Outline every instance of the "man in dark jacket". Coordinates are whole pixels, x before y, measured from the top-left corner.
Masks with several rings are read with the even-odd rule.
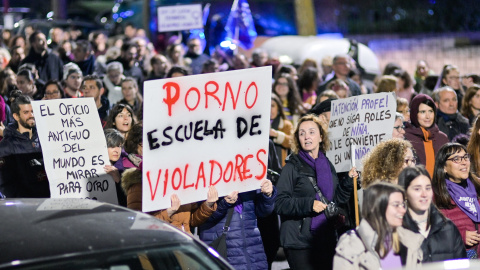
[[[361,90],[359,85],[348,76],[350,71],[351,64],[352,58],[348,55],[336,55],[333,59],[333,70],[335,74],[332,79],[321,84],[317,91],[317,96],[325,90],[329,83],[335,81],[336,79],[340,79],[344,81],[348,86],[352,96],[356,96],[361,94]]]
[[[93,54],[92,48],[90,43],[86,40],[80,40],[75,43],[75,46],[72,53],[73,53],[74,57],[74,63],[78,65],[78,66],[82,71],[83,76],[91,75],[94,73],[95,69],[95,57]]]
[[[49,183],[45,171],[40,143],[36,130],[32,107],[30,103],[30,98],[26,96],[18,96],[12,105],[13,116],[16,122],[6,127],[3,140],[0,143],[0,192],[7,197],[40,198],[46,198],[50,197]]]
[[[102,82],[100,78],[94,75],[89,75],[84,78],[82,82],[81,89],[83,89],[84,97],[93,97],[98,111],[102,126],[105,127],[110,108],[110,104],[107,97],[102,97],[104,92],[104,87]]]
[[[450,142],[456,136],[460,134],[467,134],[470,127],[469,120],[460,114],[457,109],[458,107],[457,95],[455,91],[451,88],[449,86],[445,86],[434,91],[433,96],[434,101],[438,108],[437,113],[437,122],[438,128],[448,136]]]
[[[63,63],[61,59],[56,55],[52,53],[50,49],[47,47],[47,43],[45,35],[41,31],[36,31],[29,36],[29,41],[31,45],[31,49],[29,53],[21,63],[22,65],[26,63],[31,63],[35,65],[39,75],[39,78],[46,82],[50,80],[61,80],[63,77]]]

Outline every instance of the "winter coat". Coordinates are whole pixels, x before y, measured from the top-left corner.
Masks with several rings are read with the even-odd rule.
[[[232,219],[226,236],[227,254],[227,260],[235,269],[240,270],[246,269],[251,270],[257,269],[259,270],[268,269],[267,259],[265,254],[261,236],[257,224],[257,217],[265,217],[273,212],[275,199],[277,192],[274,186],[271,198],[257,190],[248,192],[240,193],[238,202],[241,202],[243,207],[241,214],[234,208]],[[209,244],[222,235],[227,215],[228,209],[235,206],[235,204],[229,204],[222,198],[217,202],[218,208],[212,215],[203,225],[199,226],[199,236],[201,240]]]
[[[200,204],[192,203],[181,205],[179,209],[171,216],[169,216],[166,210],[157,211],[150,213],[154,216],[169,223],[175,227],[185,232],[190,233],[190,227],[195,227],[204,223],[212,214],[217,208],[216,202],[212,207],[208,206],[206,202]],[[131,168],[126,170],[125,170],[122,176],[122,187],[127,195],[127,207],[134,210],[141,211],[142,207],[142,171],[135,168]]]
[[[31,140],[28,133],[22,134],[18,131],[18,124],[15,122],[5,128],[4,133],[4,137],[0,144],[0,192],[6,196],[11,198],[15,197],[32,198],[46,198],[50,197],[50,192],[48,178],[44,166],[42,151],[36,128],[33,128]]]
[[[287,157],[290,149],[292,136],[294,131],[292,121],[282,119],[279,117],[277,126],[272,125],[277,121],[275,119],[270,128],[276,129],[278,133],[277,137],[273,138],[273,141],[275,144],[276,151],[282,163],[282,167],[285,166]]]
[[[46,53],[42,56],[38,54],[32,49],[31,49],[29,54],[22,60],[21,65],[28,63],[34,64],[36,67],[38,72],[39,78],[46,82],[50,80],[63,80],[63,61],[49,49],[48,49]]]
[[[416,152],[417,157],[420,164],[426,165],[426,157],[424,145],[424,134],[419,126],[418,128],[407,122],[405,125],[406,126],[405,131],[405,139],[409,141],[412,145]],[[435,156],[439,149],[445,144],[449,142],[448,137],[444,133],[440,131],[436,124],[435,124],[430,128],[428,130],[430,133],[429,139],[432,140],[433,147]]]
[[[466,258],[466,251],[460,233],[454,223],[450,220],[444,217],[433,204],[430,207],[430,228],[428,236],[423,242],[421,246],[423,253],[423,262],[430,262]],[[404,216],[403,227],[419,234],[419,229],[416,222],[413,219],[408,213]]]
[[[375,250],[376,240],[378,236],[366,220],[362,220],[356,230],[352,230],[342,235],[336,248],[336,253],[334,258],[333,269],[344,270],[356,269],[375,270],[381,269],[379,254]],[[423,256],[422,250],[420,247],[424,239],[421,234],[418,234],[398,226],[397,231],[401,245],[400,254],[401,260],[406,269],[413,269],[418,268],[421,264]]]
[[[282,247],[293,249],[307,249],[314,248],[314,244],[321,242],[316,238],[322,236],[322,234],[335,234],[335,229],[329,224],[321,228],[326,230],[318,233],[319,236],[314,237],[311,232],[309,227],[313,216],[320,215],[313,211],[313,204],[316,199],[316,193],[312,184],[309,179],[311,176],[316,182],[316,174],[314,169],[307,164],[296,154],[291,154],[287,159],[287,163],[283,169],[277,185],[278,193],[275,205],[275,210],[280,216],[282,222],[280,232],[280,239]],[[341,206],[347,204],[353,189],[353,180],[339,182],[334,166],[330,163],[330,172],[332,176],[334,192],[333,202]],[[335,246],[334,242],[328,244]]]
[[[451,200],[451,204],[456,206],[452,209],[440,209],[441,213],[442,213],[455,224],[459,231],[466,249],[468,250],[474,248],[477,250],[477,253],[480,258],[479,245],[473,246],[475,247],[469,246],[468,247],[465,243],[466,231],[475,231],[475,225],[473,221],[457,206],[453,200]],[[480,198],[479,201],[480,203]]]
[[[439,130],[447,135],[450,142],[456,136],[460,134],[466,134],[469,132],[470,126],[469,120],[463,116],[458,112],[452,115],[442,113],[439,109],[437,112],[437,123]]]

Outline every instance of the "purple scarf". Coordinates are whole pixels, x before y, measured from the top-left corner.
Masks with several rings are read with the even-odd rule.
[[[300,158],[304,161],[315,170],[316,174],[316,178],[317,184],[322,193],[330,202],[333,198],[334,189],[333,191],[333,180],[332,176],[329,162],[325,155],[319,150],[318,158],[314,160],[306,151],[300,150],[299,153]],[[311,223],[311,231],[315,231],[321,227],[322,225],[326,224],[326,218],[323,212],[318,215],[314,216]],[[316,194],[316,200],[320,201],[320,198],[318,194]]]
[[[472,221],[476,222],[480,222],[480,216],[477,210],[480,210],[480,206],[478,201],[477,194],[475,188],[470,179],[466,179],[467,183],[467,188],[465,189],[461,186],[446,179],[446,183],[447,189],[450,195],[456,204]]]

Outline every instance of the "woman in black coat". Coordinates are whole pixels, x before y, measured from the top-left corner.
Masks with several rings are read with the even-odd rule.
[[[277,197],[275,203],[275,210],[281,217],[280,241],[286,255],[290,268],[294,270],[325,269],[331,269],[337,240],[336,232],[333,224],[326,220],[324,213],[326,206],[320,199],[314,188],[314,183],[318,186],[324,196],[337,204],[342,205],[347,203],[353,189],[353,182],[352,178],[339,181],[334,167],[324,154],[329,147],[327,132],[322,128],[322,124],[317,116],[307,115],[300,119],[294,134],[293,153],[288,157],[277,184]],[[351,178],[357,175],[356,168],[352,168],[348,174]]]
[[[422,244],[421,248],[423,252],[423,262],[429,262],[465,258],[467,257],[462,238],[459,231],[452,221],[448,219],[432,204],[433,192],[430,176],[423,166],[418,166],[414,167],[407,167],[399,174],[399,184],[404,187],[406,194],[408,209],[403,221],[403,227],[408,229],[414,232],[422,234],[425,238]]]

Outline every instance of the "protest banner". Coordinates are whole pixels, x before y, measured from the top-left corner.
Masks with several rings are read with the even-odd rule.
[[[185,30],[196,29],[203,29],[203,13],[201,4],[194,4],[190,5],[186,5],[164,6],[157,8],[158,22],[158,32],[165,32]]]
[[[337,172],[342,172],[349,171],[351,167],[351,146],[355,146],[355,162],[357,170],[361,171],[363,167],[361,159],[379,143],[384,140],[391,138],[395,119],[396,105],[396,99],[394,93],[379,93],[356,96],[344,99],[340,99],[332,101],[329,128],[330,149],[327,153],[327,156],[334,165]]]
[[[205,200],[209,186],[214,185],[217,189],[220,197],[235,191],[243,192],[260,188],[260,182],[266,177],[270,120],[271,94],[271,66],[251,69],[198,75],[144,82],[143,159],[143,201],[142,210],[145,212],[169,208],[171,204],[170,198],[172,194],[177,194],[182,204]]]
[[[117,204],[117,200],[115,183],[111,176],[105,174],[104,166],[110,164],[106,142],[96,106],[93,98],[63,99],[32,101],[32,107],[34,112],[38,135],[41,143],[45,167],[49,181],[51,198],[88,198]]]

